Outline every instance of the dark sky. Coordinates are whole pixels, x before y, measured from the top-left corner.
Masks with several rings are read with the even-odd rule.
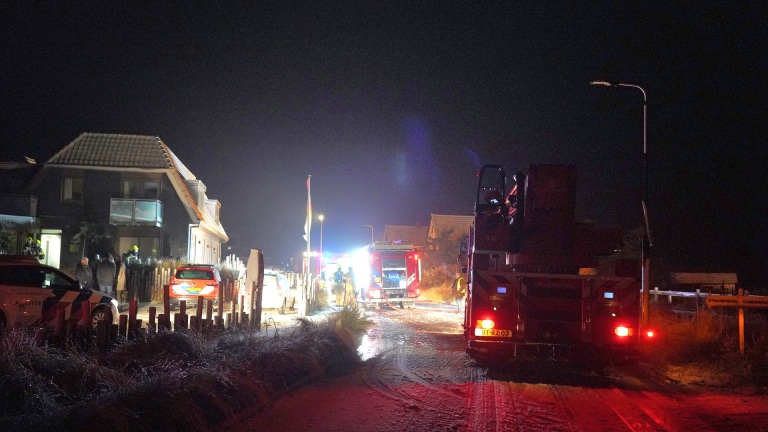
[[[476,185],[475,171],[484,163],[502,164],[510,174],[532,163],[573,163],[579,168],[578,216],[630,228],[639,224],[642,192],[642,96],[636,89],[610,89],[588,85],[594,79],[639,84],[648,92],[649,206],[658,262],[685,269],[738,270],[744,281],[763,286],[768,284],[767,172],[768,16],[760,2],[701,2],[690,8],[670,2],[581,2],[581,7],[569,2],[308,2],[304,4],[280,1],[251,4],[207,2],[141,4],[111,2],[32,4],[21,2],[0,5],[0,155],[6,159],[27,155],[43,161],[84,131],[158,135],[208,187],[208,197],[221,200],[224,228],[247,246],[262,248],[273,265],[306,248],[302,238],[306,199],[305,178],[311,173],[314,212],[325,214],[324,249],[340,251],[368,242],[371,224],[379,237],[385,224],[428,224],[430,213],[471,215]],[[312,245],[319,244],[319,225],[315,221]]]

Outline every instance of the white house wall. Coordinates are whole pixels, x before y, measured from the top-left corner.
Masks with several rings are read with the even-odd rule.
[[[219,264],[221,253],[221,242],[214,236],[207,233],[198,227],[192,226],[190,229],[190,244],[188,260],[190,263],[205,264]]]

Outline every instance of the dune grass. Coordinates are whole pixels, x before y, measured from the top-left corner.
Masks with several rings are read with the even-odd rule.
[[[643,356],[678,380],[727,387],[742,385],[768,386],[768,319],[765,314],[752,312],[746,314],[745,325],[745,354],[740,353],[737,317],[735,315],[709,309],[703,309],[690,316],[681,316],[661,308],[651,308],[651,327],[658,329],[656,340],[643,347]]]
[[[154,430],[206,430],[234,416],[239,410],[264,408],[282,394],[308,382],[351,372],[360,361],[356,353],[356,340],[372,324],[359,309],[345,308],[321,322],[299,319],[294,327],[281,331],[279,335],[269,336],[250,330],[233,330],[208,338],[192,332],[163,332],[120,343],[109,352],[40,346],[28,331],[10,330],[0,337],[0,430],[50,431],[69,430],[147,431]]]

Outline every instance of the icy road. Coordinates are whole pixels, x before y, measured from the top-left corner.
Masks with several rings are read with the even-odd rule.
[[[299,389],[281,398],[271,407],[260,413],[245,413],[235,425],[228,425],[227,430],[287,432],[292,431],[586,431],[768,431],[768,399],[765,395],[704,391],[662,382],[652,378],[638,367],[614,370],[607,376],[572,371],[558,365],[514,366],[490,369],[479,366],[464,353],[459,316],[454,309],[443,305],[421,303],[414,309],[385,309],[367,312],[377,325],[370,329],[360,348],[361,357],[365,360],[361,368],[351,375],[332,379]]]

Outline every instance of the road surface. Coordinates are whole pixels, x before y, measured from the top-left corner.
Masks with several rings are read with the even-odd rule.
[[[559,365],[537,365],[488,368],[479,366],[464,353],[459,316],[454,309],[444,305],[419,303],[415,309],[385,309],[368,312],[376,324],[363,339],[359,350],[364,362],[361,368],[351,375],[328,380],[296,390],[262,412],[244,412],[237,421],[226,426],[227,431],[379,431],[694,431],[768,431],[768,397],[757,393],[741,394],[689,388],[653,379],[639,367],[612,370],[607,376],[575,371]]]

